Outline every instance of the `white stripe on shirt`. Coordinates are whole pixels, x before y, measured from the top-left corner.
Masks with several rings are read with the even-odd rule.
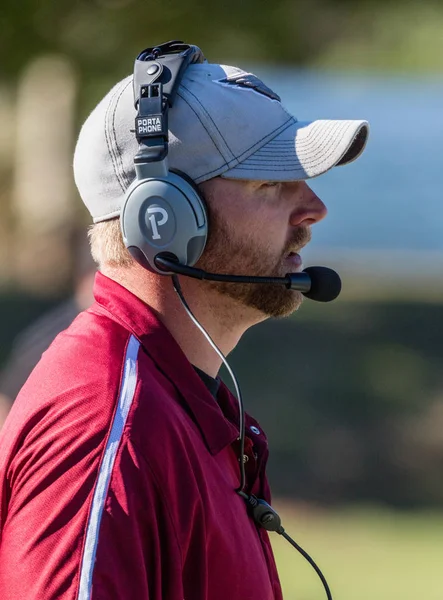
[[[127,348],[124,363],[124,369],[116,411],[98,475],[89,517],[81,567],[78,600],[89,600],[92,592],[92,581],[101,520],[110,480],[117,452],[130,408],[134,397],[137,380],[137,357],[140,344],[136,338],[131,336]]]

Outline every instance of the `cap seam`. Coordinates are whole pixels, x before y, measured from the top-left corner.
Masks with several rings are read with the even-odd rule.
[[[193,96],[198,103],[218,132],[225,143],[227,147],[231,153],[233,158],[227,163],[228,169],[232,168],[239,165],[243,156],[250,150],[264,139],[267,137],[265,136],[256,142],[237,157],[234,152],[233,152],[215,123],[198,98],[185,86],[182,83],[181,85],[189,94]],[[296,119],[286,110],[284,106],[280,103],[280,105],[284,112],[289,116],[288,120],[292,122],[296,122]],[[281,129],[277,129],[278,133],[274,135],[277,135],[281,132],[288,121],[287,121],[280,127],[284,127]],[[205,177],[215,171],[211,171],[213,172],[208,172],[200,177]],[[276,132],[271,132],[268,136],[272,135]],[[214,170],[218,172],[218,169]]]
[[[117,138],[115,126],[115,117],[118,105],[121,98],[124,92],[131,83],[133,81],[130,79],[127,83],[122,89],[115,102],[114,111],[112,117],[112,131],[114,135],[115,145],[116,150],[118,154],[118,158],[120,163],[122,180],[125,181],[128,188],[131,182],[124,168],[122,157],[118,143]]]
[[[269,171],[268,169],[263,169],[263,167],[256,166],[246,167],[241,167],[240,165],[234,169],[237,171],[259,171],[265,173]],[[305,168],[300,165],[301,166],[295,166],[295,167],[291,169],[287,169],[275,167],[272,168],[272,172],[280,172],[289,173],[294,171],[298,171],[305,172]]]
[[[227,143],[223,135],[218,128],[216,124],[198,98],[182,83],[180,87],[183,89],[191,96],[195,99],[208,119],[212,124],[220,136],[224,143],[227,149],[231,156],[229,157],[225,156],[218,144],[216,142],[212,134],[206,125],[202,120],[197,112],[192,106],[190,102],[181,94],[179,89],[177,93],[188,105],[191,108],[210,137],[214,145],[217,149],[227,166],[229,161],[235,159],[235,155],[232,151],[230,147]]]
[[[342,124],[336,128],[332,127],[332,123],[325,128],[319,127],[313,127],[311,131],[311,135],[305,136],[298,141],[296,145],[300,148],[307,146],[311,146],[317,143],[318,139],[322,137],[327,138],[335,128],[335,132],[339,132],[343,130],[345,126]]]
[[[320,165],[322,164],[331,157],[339,144],[336,144],[334,147],[323,160],[320,161],[316,160],[317,154],[312,157],[312,160],[305,161],[304,160],[302,164],[299,160],[298,164],[302,165],[302,168],[309,167],[313,165]],[[267,161],[262,163],[273,167],[280,166],[284,168],[280,169],[285,171],[284,166],[280,161],[273,162]],[[239,169],[243,168],[247,170],[250,166],[260,166],[260,161],[254,161],[243,167],[238,166]],[[339,162],[344,154],[343,154],[338,159]]]
[[[325,148],[319,148],[318,146],[314,153],[308,153],[304,156],[308,159],[313,159],[319,155],[324,153]],[[345,129],[348,129],[344,123],[339,127],[337,128],[336,133],[338,135],[343,134]],[[343,140],[342,136],[340,139],[337,139],[335,144],[331,151],[328,154],[328,158],[331,153],[335,151],[338,146]],[[274,163],[262,155],[264,160],[268,164],[278,164],[279,161],[277,159]],[[254,161],[260,162],[260,156],[256,156],[256,154],[251,156],[251,160]],[[284,160],[284,154],[280,154],[280,158]],[[313,142],[317,140],[318,136],[316,136],[314,140],[310,140]],[[257,151],[257,154],[264,149],[262,148]],[[347,149],[351,148],[347,145]],[[308,164],[312,164],[311,160]],[[351,143],[352,146],[352,140]]]
[[[114,92],[111,98],[107,107],[104,122],[104,130],[106,142],[109,154],[110,155],[114,173],[119,185],[123,192],[125,191],[124,185],[116,168],[116,159],[114,150],[112,147],[112,142],[108,124],[109,116],[113,102],[120,90],[120,85]]]
[[[300,140],[296,145],[301,148],[305,146],[309,146],[318,139],[321,135],[325,133],[325,128],[318,126],[313,128],[313,136],[309,136],[304,138],[304,140]],[[339,124],[339,128],[336,129],[340,130],[346,126],[348,128],[355,124],[355,121],[347,120],[331,120],[328,124],[328,133],[333,127],[331,126]],[[275,145],[273,146],[282,145],[286,146],[289,145],[292,147],[294,143],[294,139],[289,140],[270,140],[269,145]],[[268,145],[267,144],[257,151],[258,152],[265,150]],[[313,125],[317,121],[313,121],[310,125]],[[360,124],[360,127],[365,125]],[[271,152],[271,149],[268,150]]]
[[[122,190],[124,189],[121,181],[120,180],[119,175],[116,170],[115,163],[115,159],[112,147],[111,146],[110,134],[108,128],[108,115],[110,111],[112,102],[117,93],[117,90],[113,95],[107,107],[105,115],[104,124],[104,131],[106,143],[109,155],[110,156],[113,169],[116,178],[119,185]]]
[[[317,164],[323,164],[336,150],[339,146],[343,140],[342,136],[340,139],[337,139],[335,144],[330,150],[328,154],[324,158],[324,160]],[[337,135],[343,135],[349,127],[343,126],[338,128],[336,132]],[[353,143],[353,140],[351,140],[350,144],[346,144],[346,148],[339,158],[338,157],[338,163]],[[310,158],[315,158],[320,152],[320,148],[317,153],[312,156],[312,154]],[[307,165],[313,164],[312,159]]]
[[[340,124],[337,128],[329,127],[328,130],[328,135],[331,135],[331,131],[342,135],[350,129],[353,128],[354,122],[352,121],[338,121],[334,122]],[[307,145],[311,145],[314,141],[315,143],[321,135],[322,131],[324,133],[326,132],[320,127],[315,132],[312,138],[307,138],[302,142],[301,140],[298,146],[303,147]],[[360,125],[357,129],[355,135],[358,133],[363,125]],[[308,143],[307,139],[310,139],[310,143]],[[324,135],[326,139],[327,135]]]
[[[307,152],[304,156],[307,158],[314,158],[319,155],[324,153],[325,147],[319,147],[317,146],[314,152]],[[258,152],[251,156],[251,160],[255,160],[259,161],[262,155],[264,161],[269,162],[266,157],[262,154],[260,157],[258,154],[261,149]],[[338,140],[337,139],[334,147],[333,148],[333,152],[337,147],[343,140],[342,138]],[[281,153],[279,156],[283,159],[285,158],[285,154]],[[337,133],[340,134],[342,130],[338,130]],[[292,152],[291,156],[295,156]],[[290,154],[287,153],[288,157]],[[351,140],[351,145],[353,143]],[[348,150],[350,147],[348,145]],[[271,162],[270,164],[272,164],[272,160]]]
[[[338,139],[335,144],[330,150],[323,160],[317,162],[314,158],[318,156],[319,152],[317,152],[312,158],[315,160],[310,160],[307,162],[299,163],[303,170],[312,166],[319,166],[323,164],[333,155],[335,151],[341,143],[342,139]],[[275,168],[274,165],[277,166],[282,164],[278,161],[274,163],[272,162],[266,161],[266,164],[271,165]],[[340,156],[337,160],[338,163],[349,148],[347,145],[347,148]],[[259,166],[252,163],[249,167]],[[248,170],[247,167],[243,167],[243,170]],[[237,168],[242,169],[241,164]],[[275,170],[286,170],[284,169],[277,169]],[[250,169],[253,170],[259,170],[257,169]]]
[[[240,155],[237,158],[235,162],[233,161],[227,165],[229,170],[233,168],[237,168],[243,163],[240,159],[252,149],[265,139],[270,136],[276,136],[290,126],[295,120],[293,116],[289,119],[290,122],[288,126],[288,121],[287,121],[276,130],[268,134],[257,141]],[[202,175],[197,179],[200,181],[204,178],[208,178],[208,176],[220,170],[221,169],[215,169],[206,173]]]
[[[180,95],[180,96],[193,112],[196,116],[199,122],[207,133],[216,150],[220,155],[223,161],[223,165],[218,168],[223,168],[223,166],[228,167],[228,163],[227,163],[225,158],[215,143],[210,133],[207,129],[205,125],[201,120],[199,116],[192,106],[185,98]]]
[[[333,121],[327,128],[322,128],[321,126],[313,128],[312,134],[314,135],[305,137],[304,139],[299,141],[299,147],[307,146],[317,142],[318,139],[322,137],[322,133],[325,139],[333,132],[338,133],[342,133],[352,125],[349,123],[336,121],[335,124],[340,123],[337,127],[333,127],[334,123]]]
[[[245,150],[242,154],[240,154],[237,158],[239,161],[239,165],[242,161],[242,157],[246,154],[261,142],[265,139],[271,137],[270,141],[280,134],[283,131],[291,126],[291,124],[296,123],[295,119],[291,115],[291,118],[286,121],[279,127],[277,129],[258,140],[251,146]],[[258,149],[260,149],[268,142],[266,142]]]

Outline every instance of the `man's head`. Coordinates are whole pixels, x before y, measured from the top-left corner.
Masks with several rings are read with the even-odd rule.
[[[181,82],[173,108],[169,111],[169,167],[183,172],[199,185],[205,198],[209,214],[209,233],[207,245],[197,265],[212,271],[253,275],[281,275],[299,268],[298,257],[287,258],[290,252],[296,253],[310,238],[310,226],[325,215],[325,207],[305,183],[306,179],[317,176],[335,166],[352,161],[363,151],[369,127],[365,121],[319,121],[300,123],[283,107],[278,96],[257,78],[236,68],[205,63],[188,66]],[[115,225],[104,225],[119,217],[128,187],[135,178],[134,161],[138,146],[134,133],[135,112],[131,76],[115,86],[88,118],[80,134],[74,161],[75,179],[81,195],[96,224],[91,235],[94,257],[124,267],[131,259],[112,245],[117,233]],[[300,303],[300,295],[294,292],[270,290],[263,286],[238,286],[234,284],[212,284],[219,292],[266,314],[281,315],[290,313]]]

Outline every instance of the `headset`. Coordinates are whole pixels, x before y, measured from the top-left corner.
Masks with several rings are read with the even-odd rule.
[[[229,275],[210,273],[194,267],[204,250],[208,233],[208,221],[204,200],[195,183],[184,173],[168,169],[168,111],[173,106],[179,84],[187,67],[193,63],[202,63],[206,61],[200,48],[174,40],[142,51],[135,60],[133,86],[135,107],[138,112],[135,121],[135,135],[140,147],[134,158],[136,178],[126,192],[120,218],[123,241],[134,259],[149,271],[163,275],[172,275],[173,284],[188,315],[221,358],[233,380],[239,405],[240,450],[239,454],[240,486],[234,491],[244,499],[256,523],[267,530],[279,533],[309,561],[322,581],[328,600],[333,599],[323,574],[309,555],[285,532],[278,514],[268,503],[246,492],[245,469],[243,461],[245,438],[245,415],[241,393],[235,376],[222,353],[193,314],[184,297],[177,276],[179,274],[203,280],[283,285],[292,290],[298,290],[311,299],[326,302],[335,299],[341,291],[341,282],[337,272],[325,267],[308,267],[303,273],[288,274],[284,277],[257,277],[245,275]]]
[[[200,48],[177,41],[172,41],[167,43],[142,51],[135,61],[133,82],[135,107],[138,111],[135,123],[135,134],[140,147],[134,159],[136,178],[126,193],[121,215],[121,225],[124,243],[135,260],[150,271],[162,274],[172,274],[155,262],[158,255],[170,258],[183,265],[192,266],[198,261],[205,247],[208,231],[208,221],[204,201],[195,183],[184,173],[168,171],[168,110],[173,106],[180,80],[189,64],[206,62]]]

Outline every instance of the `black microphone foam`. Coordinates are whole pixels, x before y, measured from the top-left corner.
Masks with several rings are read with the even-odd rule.
[[[341,291],[342,286],[340,277],[335,271],[329,268],[320,266],[311,266],[304,269],[304,272],[308,274],[311,280],[311,287],[309,292],[304,292],[305,296],[310,299],[321,302],[328,302],[337,298]]]

